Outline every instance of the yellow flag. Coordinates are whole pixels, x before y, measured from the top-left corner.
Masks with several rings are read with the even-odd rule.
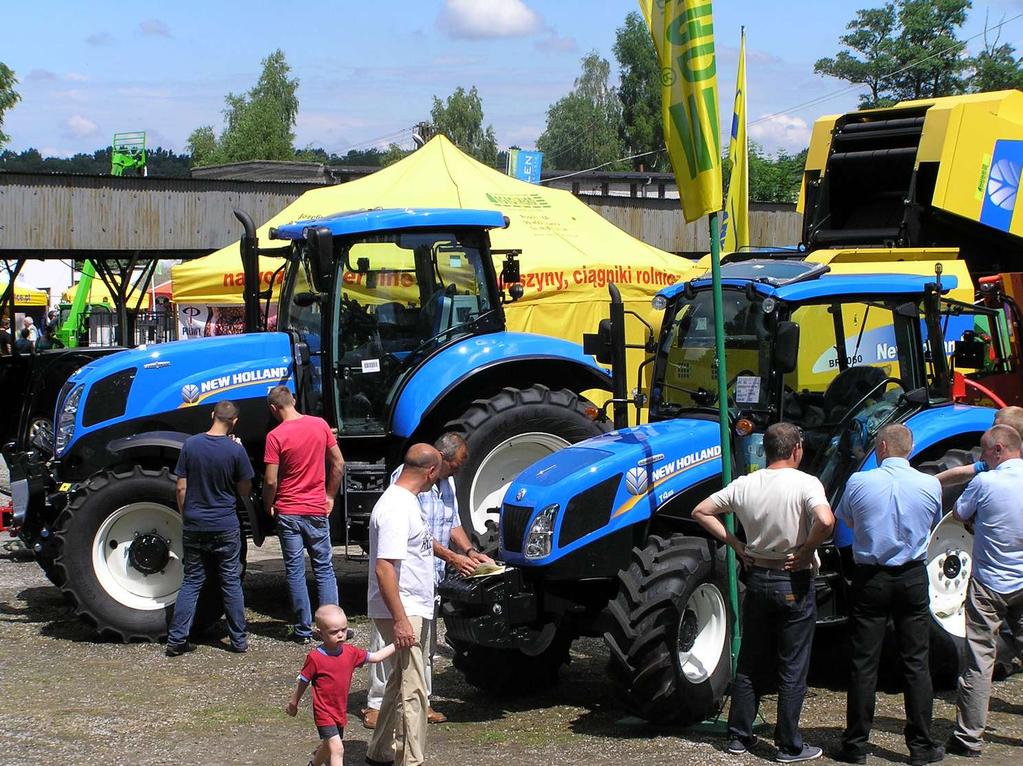
[[[722,193],[720,147],[712,9],[711,0],[639,0],[640,7],[652,35],[661,69],[663,131],[680,192],[684,217],[688,223],[721,209]]]
[[[742,31],[729,151],[731,171],[727,197],[721,228],[722,252],[733,252],[749,246],[749,179],[746,92],[745,35]]]

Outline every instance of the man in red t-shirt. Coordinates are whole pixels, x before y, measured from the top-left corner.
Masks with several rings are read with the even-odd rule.
[[[284,385],[270,389],[268,400],[272,414],[280,423],[267,437],[264,456],[265,467],[263,497],[267,514],[277,517],[277,529],[283,555],[293,617],[289,630],[291,640],[303,644],[310,643],[312,615],[306,581],[303,550],[308,550],[317,588],[319,606],[339,603],[336,577],[333,569],[329,519],[343,473],[344,461],[333,432],[323,419],[297,412],[292,392]]]

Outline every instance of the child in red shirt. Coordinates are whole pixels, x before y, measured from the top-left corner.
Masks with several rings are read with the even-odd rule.
[[[307,687],[312,685],[314,719],[321,741],[310,762],[310,766],[343,766],[343,731],[346,724],[348,695],[354,670],[367,662],[380,662],[392,656],[395,650],[393,642],[373,654],[353,645],[347,645],[348,621],[344,612],[338,605],[323,605],[315,612],[315,622],[323,644],[309,652],[297,681],[295,690],[287,706],[287,715],[294,717],[297,713],[298,705]]]

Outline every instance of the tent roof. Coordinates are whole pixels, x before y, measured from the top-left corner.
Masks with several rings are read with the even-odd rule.
[[[14,292],[15,296],[14,301],[16,306],[49,306],[49,295],[44,291],[18,284],[15,280]],[[0,281],[0,296],[7,290],[9,282],[5,281]]]
[[[498,211],[509,219],[509,227],[490,231],[493,248],[520,250],[522,272],[565,272],[581,281],[566,288],[592,295],[594,284],[609,281],[586,271],[632,268],[633,282],[618,272],[624,298],[652,295],[653,290],[695,272],[689,261],[643,243],[621,230],[567,191],[535,185],[512,178],[477,161],[460,151],[445,136],[438,136],[405,159],[364,178],[344,184],[309,190],[257,230],[262,247],[272,247],[269,229],[302,220],[327,217],[343,211],[377,208],[467,208]],[[241,265],[237,241],[206,257],[175,265],[172,271],[175,303],[241,303]],[[265,257],[260,264],[261,280],[267,283],[278,263]],[[528,285],[525,300],[532,298]],[[648,277],[639,277],[641,269]]]

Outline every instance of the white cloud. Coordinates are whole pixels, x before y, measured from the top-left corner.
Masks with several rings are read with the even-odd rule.
[[[547,37],[534,43],[536,49],[546,52],[559,53],[572,53],[578,51],[578,45],[576,39],[570,36],[560,36],[553,27],[546,27]]]
[[[65,80],[72,82],[86,82],[90,80],[89,76],[78,72],[73,71],[69,72],[65,75]]]
[[[99,33],[94,33],[84,38],[87,43],[94,46],[105,46],[110,44],[113,40],[112,36],[106,32],[97,32]]]
[[[99,131],[98,125],[90,119],[79,114],[74,114],[66,120],[64,125],[66,133],[72,137],[79,138],[83,138],[97,134]]]
[[[438,26],[453,38],[479,39],[528,36],[540,30],[542,26],[541,18],[521,0],[445,0],[444,7],[437,21]]]
[[[803,118],[786,115],[776,115],[751,121],[748,129],[750,138],[762,146],[770,153],[783,149],[788,152],[799,151],[807,147],[812,129]]]
[[[57,79],[57,75],[53,71],[42,69],[32,69],[25,78],[26,81],[31,82],[40,82],[53,81]]]
[[[150,19],[140,23],[139,30],[144,36],[159,37],[171,37],[170,31],[168,26],[165,22],[155,19]]]

